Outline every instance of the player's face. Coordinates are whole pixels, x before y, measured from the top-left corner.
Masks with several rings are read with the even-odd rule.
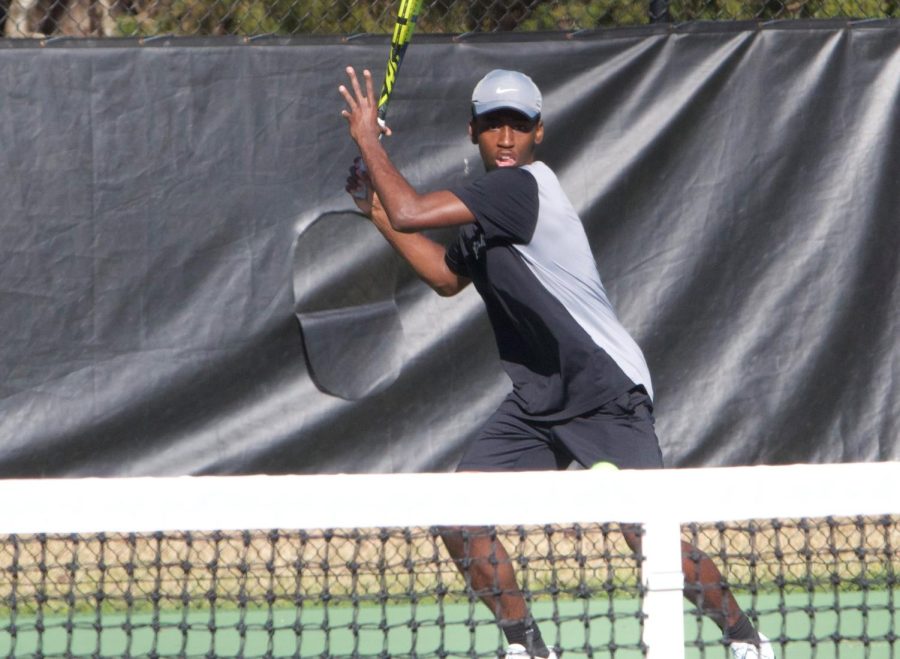
[[[512,167],[526,165],[534,161],[536,147],[543,139],[543,123],[539,120],[532,120],[520,113],[509,109],[502,109],[473,118],[469,126],[469,132],[474,144],[477,144],[485,167],[489,171],[502,167]]]

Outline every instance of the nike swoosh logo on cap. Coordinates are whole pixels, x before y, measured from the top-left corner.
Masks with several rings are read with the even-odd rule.
[[[511,92],[516,92],[518,88],[502,88],[498,87],[495,91],[495,93],[499,94],[503,94]]]

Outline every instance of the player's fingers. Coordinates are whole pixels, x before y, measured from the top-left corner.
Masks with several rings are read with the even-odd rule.
[[[347,70],[354,93],[356,98],[358,102],[364,101],[365,97],[362,92],[359,82],[358,78],[355,71],[352,67],[348,67]]]
[[[363,72],[365,82],[367,98],[371,99],[375,99],[374,86],[371,72],[366,68]]]
[[[367,184],[370,180],[367,173],[368,172],[356,170],[351,172],[351,175],[347,179],[347,184],[352,184],[358,186],[362,186]]]
[[[347,89],[343,84],[337,89],[342,96],[347,104],[349,108],[354,109],[357,107],[357,103],[352,97]],[[346,113],[346,109],[342,114]],[[348,114],[344,115],[348,117]]]
[[[367,200],[354,197],[354,201],[357,207],[364,216],[370,220],[371,218],[372,209],[370,204]]]
[[[354,161],[354,165],[351,169],[352,174],[361,181],[365,182],[369,180],[368,169],[367,169],[363,160],[361,157],[357,157]]]
[[[351,66],[345,69],[349,79],[349,85],[340,85],[339,90],[350,108],[355,111],[359,108],[361,101],[366,100],[361,97],[359,84],[355,70]]]
[[[345,72],[348,78],[348,80],[351,85],[356,78],[356,73],[355,68],[351,66],[345,67]]]

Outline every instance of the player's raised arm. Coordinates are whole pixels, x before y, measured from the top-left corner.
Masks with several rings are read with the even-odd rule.
[[[347,119],[351,137],[358,146],[372,184],[386,212],[392,228],[402,232],[412,232],[426,229],[466,224],[475,220],[470,210],[452,193],[445,190],[421,194],[414,189],[392,163],[380,141],[380,136],[383,130],[378,121],[377,97],[374,90],[371,74],[367,69],[363,71],[365,92],[361,87],[355,70],[349,66],[346,70],[351,86],[341,85],[338,90],[348,105],[341,113]]]
[[[392,246],[410,265],[419,277],[441,296],[453,296],[469,284],[470,280],[451,271],[445,260],[445,248],[422,234],[400,232],[392,227],[387,214],[372,186],[367,172],[361,169],[358,162],[351,168],[346,187],[360,211],[364,213]],[[361,199],[357,194],[360,190],[367,190],[367,195]]]

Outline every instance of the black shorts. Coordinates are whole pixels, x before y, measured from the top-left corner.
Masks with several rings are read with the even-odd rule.
[[[636,389],[580,417],[550,422],[541,422],[523,417],[515,403],[507,399],[490,418],[465,452],[456,471],[520,471],[565,469],[574,461],[587,469],[599,462],[609,462],[623,469],[663,467],[662,456],[655,430],[652,403],[642,389]]]

